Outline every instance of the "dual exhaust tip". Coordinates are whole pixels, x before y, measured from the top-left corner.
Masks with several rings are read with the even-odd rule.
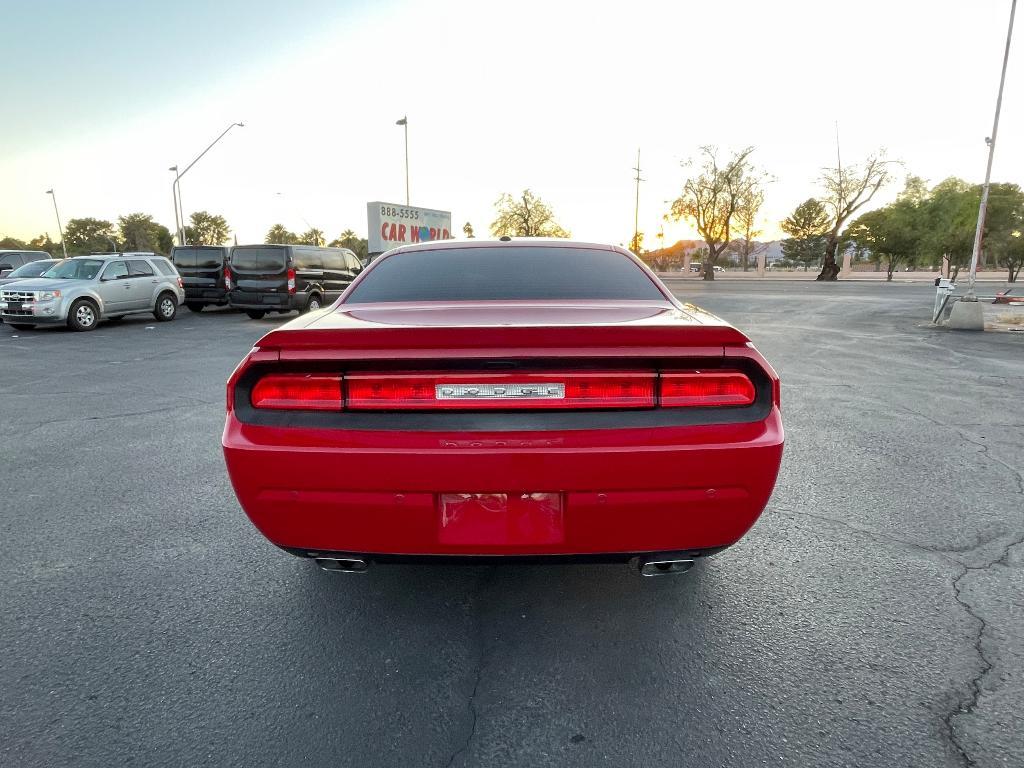
[[[695,564],[695,559],[663,556],[649,556],[636,559],[636,565],[642,577],[652,577],[682,574],[690,570]],[[347,558],[333,557],[314,557],[314,561],[320,569],[334,573],[367,573],[370,564],[366,559],[351,557]]]

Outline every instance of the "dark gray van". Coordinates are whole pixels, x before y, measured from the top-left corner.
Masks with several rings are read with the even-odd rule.
[[[14,270],[24,265],[40,260],[52,258],[50,254],[44,251],[16,250],[0,250],[0,277],[4,277]]]
[[[362,270],[362,264],[350,249],[292,245],[267,244],[231,247],[227,274],[228,302],[230,306],[245,310],[251,318],[257,319],[272,311],[283,313],[295,310],[302,312],[314,310],[334,302]]]
[[[225,277],[230,248],[223,246],[186,246],[173,246],[170,257],[181,277],[185,294],[185,306],[192,311],[198,312],[208,305],[222,306],[228,303]]]

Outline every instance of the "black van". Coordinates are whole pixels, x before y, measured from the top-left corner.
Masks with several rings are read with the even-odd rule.
[[[199,312],[207,305],[216,305],[221,306],[227,304],[227,290],[225,284],[225,273],[229,251],[229,247],[211,246],[186,246],[173,246],[170,257],[181,278],[185,294],[185,306],[195,312]]]
[[[361,262],[350,249],[269,244],[236,246],[231,249],[228,274],[228,300],[231,307],[244,309],[251,318],[259,319],[269,311],[284,313],[293,310],[303,312],[316,309],[334,302],[362,270]]]

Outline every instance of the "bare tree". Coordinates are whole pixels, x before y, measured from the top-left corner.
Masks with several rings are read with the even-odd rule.
[[[490,227],[492,235],[496,237],[509,236],[534,237],[557,237],[566,238],[571,235],[555,221],[554,214],[550,206],[526,188],[517,199],[507,193],[501,195],[495,205],[497,215]]]
[[[707,251],[702,263],[703,280],[714,280],[714,267],[721,253],[729,247],[733,231],[737,225],[736,216],[741,198],[762,182],[764,176],[756,170],[748,160],[755,148],[749,147],[734,153],[727,163],[720,166],[717,157],[717,148],[710,146],[700,148],[703,159],[699,175],[687,179],[680,196],[672,204],[670,214],[675,220],[686,219],[691,220],[707,246]],[[683,164],[691,165],[692,161]]]
[[[743,271],[749,271],[750,257],[753,253],[752,240],[763,233],[756,226],[756,219],[763,204],[765,195],[763,187],[754,178],[751,184],[739,197],[736,212],[736,225],[742,239],[740,251],[740,260]]]
[[[894,161],[885,160],[883,151],[869,157],[862,166],[854,165],[841,168],[825,168],[820,181],[826,192],[821,200],[831,211],[831,227],[827,235],[823,265],[817,280],[833,281],[837,280],[840,269],[836,259],[840,231],[853,214],[872,199],[879,190],[892,179],[891,167]]]

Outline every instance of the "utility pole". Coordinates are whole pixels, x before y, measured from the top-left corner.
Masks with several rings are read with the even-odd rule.
[[[640,249],[638,225],[639,193],[639,185],[643,180],[640,175],[641,171],[640,164],[640,150],[638,147],[637,158],[637,163],[635,168],[636,174],[635,180],[636,184],[636,194],[634,218],[634,231],[633,246],[638,253]]]
[[[410,206],[409,179],[409,163],[408,140],[408,124],[407,115],[396,122],[396,125],[403,126],[404,130],[405,148],[405,170],[406,192],[406,205]]]
[[[52,188],[46,191],[52,197],[60,236],[64,259],[67,259],[67,254],[66,245],[58,210],[54,189]]]
[[[980,256],[990,188],[990,180],[1002,101],[1008,60],[1012,36],[1016,4],[1016,0],[1011,0],[1011,9],[994,119],[991,136],[986,139],[989,150],[985,178],[982,193],[972,255],[967,292],[961,301],[977,302],[975,290],[977,269]]]

